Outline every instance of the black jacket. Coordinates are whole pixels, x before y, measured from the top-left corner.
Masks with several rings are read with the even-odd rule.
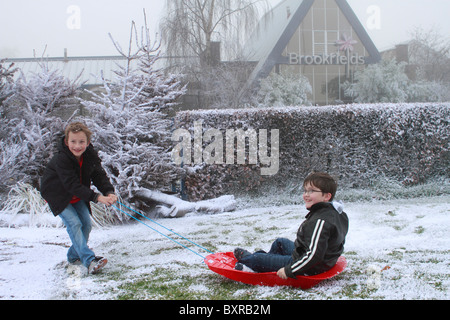
[[[40,190],[42,196],[48,203],[53,214],[57,216],[67,207],[74,195],[87,203],[90,209],[89,202],[96,202],[99,195],[90,188],[92,182],[102,194],[106,195],[114,193],[114,189],[101,165],[101,161],[91,143],[83,154],[83,161],[81,169],[78,161],[68,148],[65,143],[63,138],[58,146],[58,152],[49,162],[42,176]]]
[[[298,275],[315,275],[326,271],[332,268],[336,263],[341,254],[343,253],[345,240],[349,225],[348,218],[344,211],[338,212],[335,208],[332,203],[321,202],[316,204],[311,207],[306,219],[301,225],[297,233],[297,237],[295,243],[295,249],[292,255],[293,263],[284,268],[288,277],[294,278]]]

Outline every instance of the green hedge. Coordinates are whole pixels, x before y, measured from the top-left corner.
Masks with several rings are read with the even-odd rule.
[[[326,171],[350,187],[366,187],[381,177],[398,181],[406,185],[413,185],[425,182],[431,178],[448,175],[449,161],[449,112],[450,102],[439,104],[393,104],[349,105],[318,107],[298,107],[259,109],[188,111],[178,113],[175,118],[174,129],[187,128],[194,139],[194,122],[202,121],[203,132],[209,129],[220,129],[223,133],[225,147],[225,130],[230,129],[279,130],[279,171],[275,176],[261,176],[261,164],[231,165],[224,164],[192,165],[186,178],[186,186],[190,197],[195,200],[214,197],[225,193],[256,190],[264,184],[282,186],[291,183],[300,184],[306,175],[313,171]],[[203,147],[209,143],[203,142]]]

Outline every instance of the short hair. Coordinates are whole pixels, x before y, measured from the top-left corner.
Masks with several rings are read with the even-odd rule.
[[[65,138],[67,142],[68,137],[70,132],[75,133],[79,132],[83,132],[87,135],[86,136],[89,143],[92,135],[92,133],[89,129],[84,123],[79,122],[75,122],[68,125],[65,130]]]
[[[337,190],[337,183],[335,179],[333,177],[326,173],[322,172],[313,172],[307,176],[303,183],[303,187],[304,187],[308,184],[310,184],[316,187],[322,191],[322,193],[329,193],[332,195],[330,201],[332,201],[333,200]]]

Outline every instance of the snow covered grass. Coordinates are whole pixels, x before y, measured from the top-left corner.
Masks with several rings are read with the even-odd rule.
[[[234,282],[210,271],[201,257],[176,244],[141,224],[135,223],[109,227],[95,228],[91,234],[90,245],[98,255],[103,255],[109,259],[109,263],[102,273],[95,276],[87,276],[85,268],[68,266],[64,259],[70,242],[64,228],[40,228],[25,226],[13,228],[0,228],[0,299],[177,299],[200,300],[229,299],[392,299],[449,299],[450,275],[450,239],[449,235],[450,215],[450,198],[448,194],[435,197],[422,197],[409,199],[358,201],[346,203],[346,210],[350,219],[350,228],[345,249],[345,255],[349,264],[346,270],[334,279],[324,282],[309,290],[304,290],[282,287],[275,288],[251,286]],[[237,246],[242,246],[250,250],[267,249],[276,237],[293,237],[307,212],[302,203],[283,205],[258,206],[243,199],[247,204],[234,212],[211,215],[192,214],[182,218],[157,220],[168,228],[214,252],[231,251]],[[207,253],[171,233],[173,238],[203,255]],[[150,225],[167,234],[168,232],[146,221]]]

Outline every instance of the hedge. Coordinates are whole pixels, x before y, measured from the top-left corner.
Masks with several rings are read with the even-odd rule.
[[[294,107],[259,109],[205,110],[178,112],[174,120],[174,129],[188,129],[193,141],[194,135],[194,123],[201,121],[203,133],[210,129],[219,129],[223,134],[223,145],[225,149],[225,132],[232,129],[255,130],[265,129],[269,132],[274,129],[279,129],[279,171],[273,176],[261,176],[262,163],[241,165],[219,164],[191,164],[185,180],[189,197],[196,200],[214,197],[225,193],[255,190],[266,184],[281,186],[291,183],[298,184],[312,171],[325,171],[336,177],[340,182],[352,187],[366,187],[381,177],[395,180],[407,185],[413,185],[425,182],[434,177],[448,176],[449,160],[449,111],[450,103],[434,104],[360,104],[317,107]],[[203,148],[211,142],[203,142]]]

